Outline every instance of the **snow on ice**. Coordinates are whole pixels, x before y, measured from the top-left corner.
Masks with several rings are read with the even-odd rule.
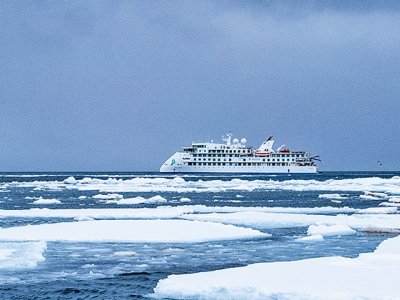
[[[130,179],[115,178],[111,177],[107,179],[93,178],[86,177],[80,180],[78,180],[73,177],[69,177],[63,181],[42,181],[38,180],[30,182],[24,182],[16,181],[8,183],[8,186],[31,187],[38,190],[47,189],[75,189],[85,191],[97,191],[110,193],[123,192],[175,192],[179,193],[194,192],[213,192],[236,191],[271,190],[315,191],[354,191],[358,192],[371,191],[364,196],[382,198],[383,194],[400,194],[400,176],[394,176],[391,178],[381,178],[377,177],[344,179],[331,179],[323,181],[315,180],[302,180],[298,179],[278,181],[276,180],[248,180],[235,178],[228,181],[218,180],[207,180],[187,181],[180,177],[171,178],[157,177],[153,178],[145,177],[137,177]]]
[[[100,221],[72,222],[67,222],[50,224],[30,225],[17,227],[5,228],[0,228],[0,240],[7,241],[62,241],[85,242],[133,242],[156,243],[177,243],[200,242],[219,240],[241,239],[265,237],[270,236],[257,230],[209,222],[178,220],[102,220]]]
[[[200,273],[177,275],[171,275],[164,279],[159,281],[154,291],[154,297],[159,298],[184,299],[311,299],[315,300],[358,299],[397,299],[400,294],[400,287],[398,280],[400,273],[400,236],[382,242],[373,253],[362,254],[355,259],[340,257],[327,257],[285,262],[262,263],[252,264],[248,266]]]

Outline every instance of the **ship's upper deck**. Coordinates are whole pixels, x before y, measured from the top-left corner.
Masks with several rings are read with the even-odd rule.
[[[247,141],[244,137],[240,141],[236,138],[232,140],[232,134],[227,134],[223,139],[226,143],[202,142],[193,142],[191,146],[184,146],[183,151],[187,153],[199,154],[200,153],[212,153],[231,154],[252,155],[261,156],[266,155],[281,156],[279,155],[285,156],[288,154],[297,154],[300,155],[296,157],[304,157],[306,153],[305,151],[292,151],[288,149],[283,145],[276,150],[273,149],[274,139],[273,141],[272,136],[262,143],[259,148],[255,148],[247,145]]]

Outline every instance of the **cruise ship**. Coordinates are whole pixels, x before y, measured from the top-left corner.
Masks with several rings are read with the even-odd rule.
[[[174,154],[169,158],[165,162],[160,168],[160,172],[177,173],[175,172],[186,173],[265,173],[271,174],[276,173],[317,173],[317,168],[316,161],[320,161],[319,156],[311,156],[308,152],[302,151],[291,151],[283,145],[275,150],[273,148],[274,141],[272,135],[256,149],[247,145],[247,141],[244,137],[240,141],[236,138],[232,139],[232,134],[230,133],[223,137],[224,143],[214,143],[211,139],[211,142],[197,143],[193,142],[191,146],[185,146],[181,151]]]

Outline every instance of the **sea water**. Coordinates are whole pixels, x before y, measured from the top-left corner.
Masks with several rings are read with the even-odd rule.
[[[306,236],[308,226],[272,226],[266,229],[255,224],[254,228],[271,235],[262,238],[189,243],[134,243],[126,242],[0,241],[0,299],[22,298],[59,299],[67,298],[110,299],[125,298],[142,299],[150,297],[158,281],[172,274],[181,274],[229,268],[260,262],[288,261],[315,257],[332,256],[357,257],[360,253],[373,251],[381,241],[394,236],[394,233],[371,233],[359,231],[352,235],[333,235],[316,242],[299,242],[299,238]],[[302,208],[324,207],[328,215],[351,214],[355,210],[381,206],[388,198],[400,193],[400,172],[327,172],[311,175],[235,175],[135,173],[109,173],[0,173],[0,209],[17,211],[41,208],[78,210],[89,209],[153,208],[163,206],[177,207],[201,205],[207,207],[208,213],[217,212],[219,207],[235,207],[238,211],[246,207]],[[34,217],[1,216],[0,223],[1,228],[64,222],[79,222],[71,216],[63,218],[41,215]],[[120,204],[121,199],[145,199],[137,204]],[[112,209],[109,218],[113,220]],[[168,236],[168,232],[161,233]]]

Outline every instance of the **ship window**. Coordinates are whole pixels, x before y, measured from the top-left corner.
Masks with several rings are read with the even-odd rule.
[[[192,162],[189,162],[188,165],[191,166],[192,164]]]
[[[215,164],[217,163],[213,163],[213,166],[217,165]]]
[[[243,159],[243,161],[246,161],[246,159]]]
[[[265,159],[261,160],[264,161],[265,161]]]
[[[231,161],[231,158],[229,158],[229,161]]]
[[[213,158],[213,162],[214,161],[217,159]]]
[[[241,166],[241,163],[238,163],[238,166]]]

